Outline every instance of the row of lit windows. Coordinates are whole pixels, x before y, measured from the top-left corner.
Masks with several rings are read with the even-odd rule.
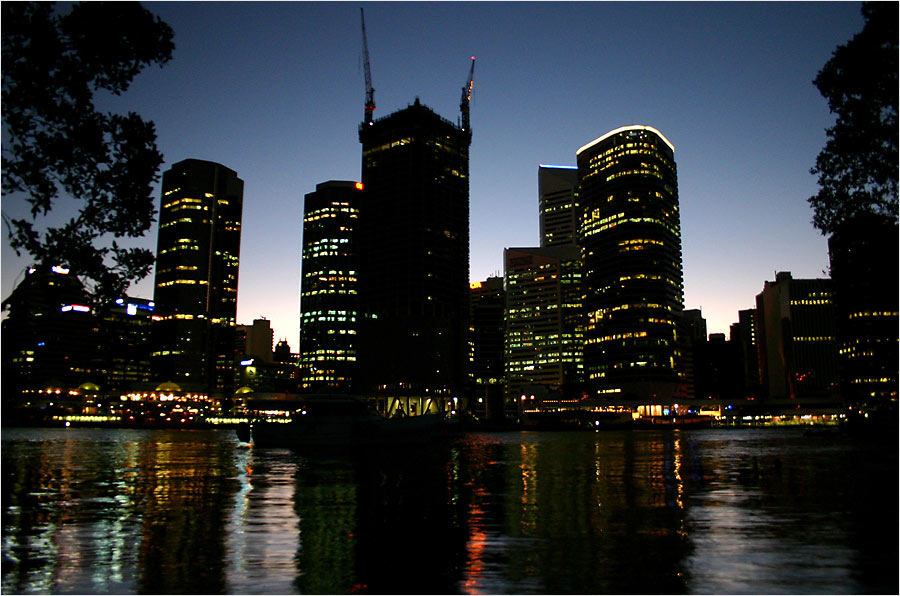
[[[328,211],[314,215],[309,215],[304,219],[304,223],[312,223],[324,219],[331,219],[340,217],[340,213],[346,213],[348,218],[353,219],[358,218],[358,210],[346,208],[343,208],[338,211]]]
[[[654,303],[639,303],[637,304],[627,304],[617,305],[613,307],[598,310],[589,314],[591,320],[595,319],[599,319],[616,311],[634,309],[659,309],[671,311],[673,307]]]
[[[884,377],[880,378],[867,378],[853,379],[851,382],[854,384],[859,384],[882,383],[896,383],[897,379],[888,377]]]
[[[801,300],[791,300],[790,303],[791,306],[806,306],[827,305],[831,305],[832,301],[829,299],[817,299],[813,300],[807,299]]]
[[[834,341],[834,337],[828,336],[797,336],[792,339],[797,342],[829,342]]]
[[[851,314],[849,318],[853,319],[857,318],[878,317],[897,317],[898,315],[897,311],[876,311],[872,312],[868,311],[863,311],[861,312],[856,312]]]
[[[186,250],[198,251],[200,250],[199,246],[195,245],[185,245],[181,244],[173,247],[161,250],[159,252],[160,255],[167,254],[171,252]]]
[[[173,280],[159,283],[158,282],[157,287],[166,287],[174,285],[208,285],[208,280],[195,280],[177,279]]]
[[[320,316],[324,315],[333,316],[347,316],[354,317],[358,315],[357,311],[337,310],[319,310],[315,311],[310,311],[302,313],[302,316]]]
[[[202,209],[206,210],[207,208],[202,206],[204,202],[202,199],[199,199],[183,197],[162,205],[162,210],[169,210],[167,209],[177,210],[181,208],[189,208]]]
[[[619,281],[622,282],[638,280],[664,281],[677,288],[681,287],[678,281],[670,278],[664,275],[648,274],[643,274],[639,274],[619,277]]]
[[[663,175],[656,170],[651,168],[645,168],[641,168],[621,171],[613,173],[606,177],[606,182],[610,182],[616,179],[627,176],[645,175],[657,178],[663,181]]]
[[[175,225],[183,223],[190,223],[196,220],[190,218],[184,217],[179,219],[171,221],[165,223],[160,225],[161,230],[162,229]],[[204,221],[203,223],[209,223]]]
[[[648,223],[658,225],[664,228],[677,237],[680,237],[680,231],[679,227],[659,219],[647,217],[631,217],[623,220],[624,213],[620,213],[603,219],[599,221],[592,221],[597,217],[596,212],[600,210],[594,210],[591,216],[591,220],[583,224],[582,229],[583,236],[587,237],[610,228],[629,223]]]
[[[641,155],[652,156],[664,161],[668,159],[665,155],[659,152],[655,144],[647,142],[633,142],[633,141],[613,145],[603,152],[591,157],[589,161],[591,168],[596,168],[600,163],[607,162],[618,157],[629,155]]]
[[[311,297],[321,295],[355,295],[358,293],[356,289],[336,288],[324,288],[326,289],[321,289],[306,291],[301,294],[302,297]]]
[[[413,139],[411,137],[408,137],[386,143],[376,147],[372,147],[363,151],[363,156],[366,157],[375,153],[379,152],[399,146],[406,145],[412,143]]]
[[[160,356],[175,355],[179,355],[184,352],[180,350],[163,350],[161,351],[154,351],[151,355],[155,357]]]

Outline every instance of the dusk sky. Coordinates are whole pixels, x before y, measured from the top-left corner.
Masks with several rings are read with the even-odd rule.
[[[834,118],[812,81],[838,44],[846,43],[864,25],[859,3],[666,3],[342,2],[336,3],[148,2],[144,5],[174,28],[176,49],[168,65],[146,69],[121,98],[99,98],[104,109],[136,112],[155,122],[165,170],[187,157],[215,161],[236,171],[245,184],[237,318],[242,325],[264,316],[297,352],[303,196],[323,181],[360,179],[361,149],[357,134],[365,97],[359,7],[364,6],[378,119],[419,100],[449,120],[458,121],[460,96],[473,54],[476,60],[471,116],[473,135],[470,157],[470,277],[473,282],[502,272],[504,247],[538,246],[538,164],[574,165],[577,148],[622,125],[641,124],[656,127],[675,147],[682,226],[685,308],[701,308],[710,332],[725,332],[777,271],[791,271],[795,278],[825,278],[828,265],[826,240],[811,226],[812,211],[805,200],[818,190],[810,170]],[[3,233],[2,296],[8,296],[29,261],[16,258]],[[153,298],[153,274],[131,288],[130,296]],[[21,202],[4,197],[3,212],[12,218],[22,214]],[[155,225],[140,244],[156,251],[157,230]]]

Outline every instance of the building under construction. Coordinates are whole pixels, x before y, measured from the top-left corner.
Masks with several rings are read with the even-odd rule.
[[[416,100],[412,105],[380,119],[373,119],[374,97],[363,23],[366,83],[366,105],[359,135],[362,146],[362,182],[365,190],[360,204],[359,289],[364,316],[359,331],[359,386],[368,394],[379,396],[379,405],[388,413],[418,414],[427,411],[446,409],[462,398],[466,382],[469,257],[469,148],[471,141],[468,106],[471,95],[474,58],[462,94],[460,124],[454,124]]]

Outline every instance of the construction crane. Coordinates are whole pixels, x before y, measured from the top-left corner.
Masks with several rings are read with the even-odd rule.
[[[470,125],[469,108],[469,104],[471,97],[474,83],[473,78],[475,61],[475,57],[471,56],[471,65],[466,85],[462,89],[462,93],[460,106],[461,114],[461,126],[462,130],[468,130]]]
[[[364,17],[364,11],[361,6],[362,39],[363,43],[364,71],[365,75],[366,95],[364,121],[367,124],[371,124],[373,120],[373,113],[375,109],[374,94],[374,89],[372,85],[370,65],[369,55]]]

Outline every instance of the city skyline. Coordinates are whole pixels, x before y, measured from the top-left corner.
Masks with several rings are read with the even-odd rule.
[[[791,271],[796,278],[822,278],[828,265],[826,240],[811,226],[812,211],[805,201],[817,188],[809,171],[834,119],[811,81],[835,49],[863,27],[859,3],[635,3],[364,3],[378,119],[404,107],[418,98],[442,116],[456,121],[459,96],[473,54],[477,61],[471,114],[473,138],[470,162],[471,282],[503,271],[503,248],[538,245],[538,165],[574,165],[577,148],[622,125],[645,124],[660,130],[673,143],[678,169],[684,261],[685,309],[701,308],[710,332],[725,332],[777,270]],[[141,73],[123,97],[100,98],[99,105],[114,111],[133,110],[154,121],[165,161],[159,175],[178,161],[193,158],[218,162],[246,180],[237,323],[264,317],[297,351],[303,196],[327,180],[360,180],[361,154],[356,130],[363,117],[364,93],[358,3],[153,3],[144,5],[174,28],[176,48],[170,64]],[[4,237],[2,295],[8,297],[29,262],[15,256]],[[132,297],[153,297],[153,273],[130,290]],[[20,203],[10,196],[3,204],[4,215],[20,216]],[[156,225],[139,244],[156,252]],[[153,196],[159,208],[159,182]]]

